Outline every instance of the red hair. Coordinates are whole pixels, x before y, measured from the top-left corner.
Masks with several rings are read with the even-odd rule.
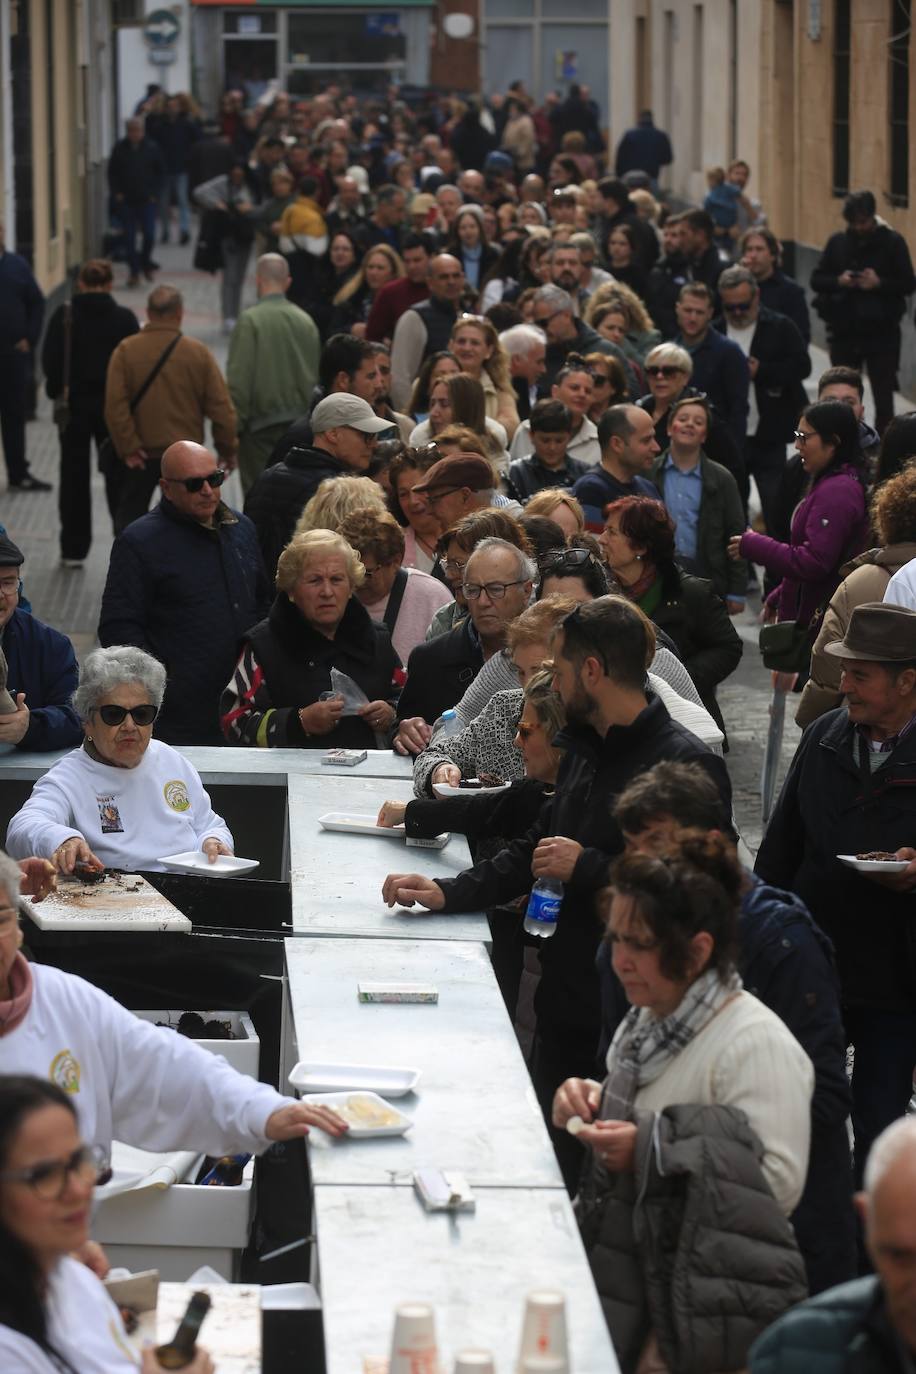
[[[610,503],[604,510],[605,521],[613,515],[617,518],[621,534],[634,544],[645,548],[649,559],[658,567],[674,562],[675,538],[675,526],[662,501],[640,496],[627,496]]]

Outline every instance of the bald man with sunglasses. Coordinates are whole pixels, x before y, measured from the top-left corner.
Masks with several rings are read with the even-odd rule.
[[[154,510],[129,525],[113,544],[98,630],[101,645],[127,644],[141,647],[164,663],[170,676],[157,725],[157,738],[172,744],[224,744],[218,721],[218,698],[235,665],[238,646],[247,630],[267,614],[272,597],[253,523],[221,501],[220,489],[227,474],[212,453],[199,443],[179,440],[162,457],[161,500]]]

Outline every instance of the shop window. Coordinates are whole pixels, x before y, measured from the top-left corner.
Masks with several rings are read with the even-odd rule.
[[[911,0],[890,0],[890,37],[888,42],[889,144],[889,202],[898,207],[907,207],[909,200],[909,105],[911,10]]]
[[[833,35],[833,68],[834,86],[833,107],[832,188],[834,196],[845,196],[849,189],[849,164],[850,72],[851,50],[850,0],[835,0]]]
[[[404,62],[406,58],[406,35],[401,31],[398,13],[347,13],[337,10],[332,13],[291,11],[288,18],[288,60],[291,66],[373,66],[377,67]]]

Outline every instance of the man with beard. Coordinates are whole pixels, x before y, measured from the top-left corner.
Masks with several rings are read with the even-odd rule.
[[[831,364],[867,370],[876,402],[876,428],[881,434],[893,417],[901,338],[900,325],[907,298],[916,288],[916,278],[905,238],[877,218],[875,197],[869,190],[848,194],[842,210],[848,228],[830,236],[810,283],[816,295],[814,307],[827,324]]]
[[[611,814],[616,796],[637,776],[662,760],[693,761],[706,768],[716,784],[727,816],[731,814],[730,785],[723,761],[682,726],[673,721],[661,700],[646,685],[646,666],[655,653],[655,632],[640,608],[618,596],[605,596],[576,608],[563,622],[553,638],[554,683],[569,720],[556,745],[565,751],[554,794],[526,836],[452,879],[433,880],[418,874],[389,874],[382,895],[390,906],[418,904],[436,911],[467,911],[493,908],[526,894],[537,879],[558,879],[565,888],[555,935],[539,950],[542,973],[535,999],[537,1025],[531,1067],[535,1087],[548,1125],[554,1091],[569,1076],[587,1076],[594,1072],[600,1026],[600,995],[595,959],[603,935],[593,899],[607,883],[609,862],[624,849],[623,835]],[[572,1137],[550,1130],[567,1186],[574,1192],[581,1164],[581,1151]]]
[[[569,294],[575,303],[577,316],[581,311],[588,294],[581,288],[582,260],[579,248],[570,242],[557,242],[549,247],[544,256],[549,263],[551,282]]]

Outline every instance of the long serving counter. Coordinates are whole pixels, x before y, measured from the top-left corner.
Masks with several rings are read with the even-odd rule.
[[[618,1374],[618,1365],[541,1114],[485,949],[489,929],[483,913],[456,916],[388,909],[381,899],[382,880],[392,870],[450,877],[471,862],[465,838],[455,835],[442,850],[407,847],[403,839],[327,832],[317,819],[330,810],[375,814],[383,800],[411,798],[411,762],[386,751],[370,751],[366,762],[351,769],[323,765],[323,751],[184,748],[233,830],[238,852],[263,861],[254,876],[281,893],[290,882],[292,921],[285,947],[284,1003],[280,1050],[280,1091],[295,1060],[413,1066],[423,1071],[416,1093],[397,1103],[415,1123],[405,1138],[332,1142],[315,1130],[309,1144],[328,1374],[358,1374],[364,1360],[387,1354],[395,1304],[427,1300],[434,1304],[444,1365],[467,1344],[490,1348],[501,1372],[516,1360],[524,1294],[535,1287],[557,1287],[566,1294],[574,1374]],[[466,1175],[477,1199],[474,1214],[427,1214],[412,1189],[412,1172],[420,1166],[458,1170]],[[38,778],[62,755],[16,754],[0,754],[0,820],[4,825]],[[439,993],[438,1004],[363,1004],[356,994],[360,980],[434,983]],[[242,879],[226,882],[248,912]],[[208,917],[211,946],[217,920]]]

